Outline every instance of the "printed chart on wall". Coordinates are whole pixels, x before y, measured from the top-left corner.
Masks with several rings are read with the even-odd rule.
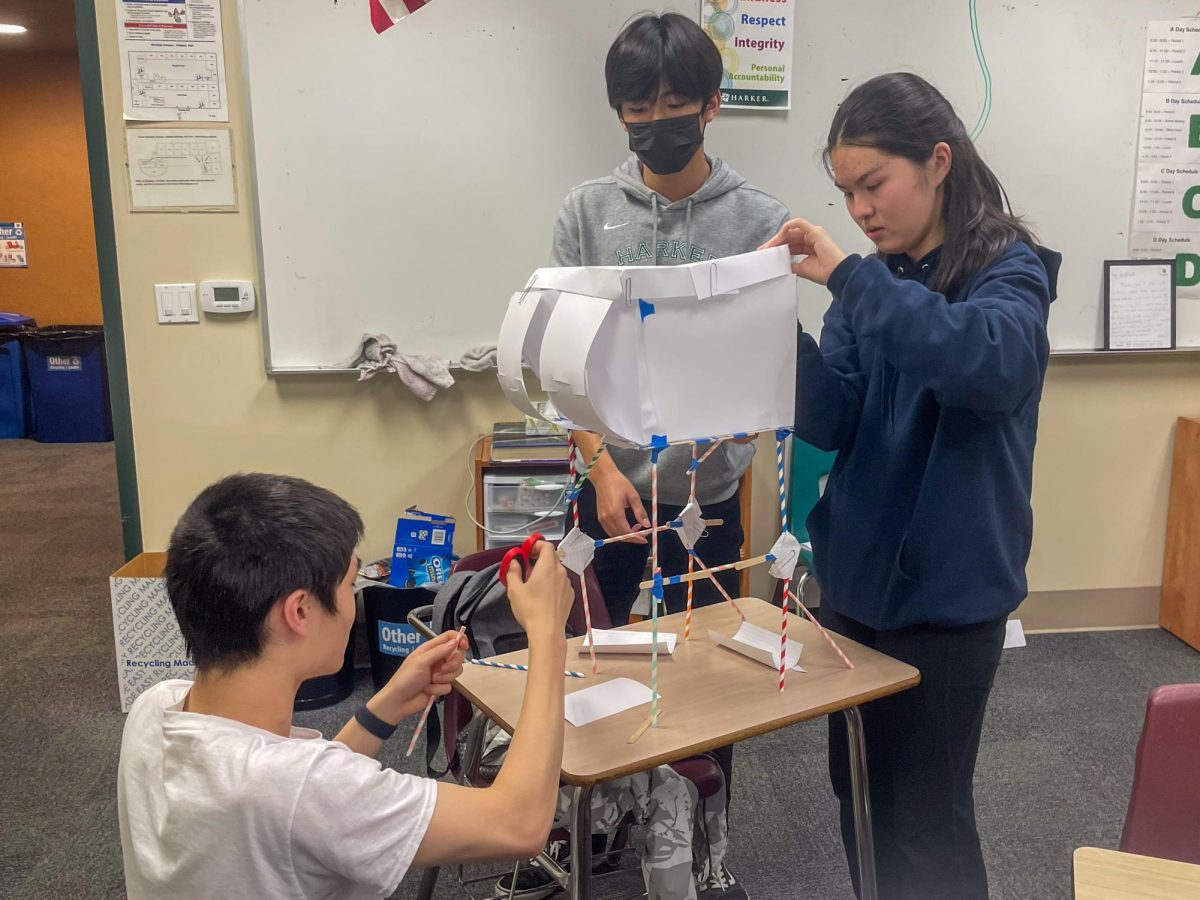
[[[721,87],[722,105],[728,108],[745,108],[787,110],[790,106],[794,0],[702,0],[700,7],[700,23],[720,51],[724,69]]]
[[[134,211],[145,210],[194,208],[236,209],[235,182],[232,163],[230,133],[225,127],[208,130],[127,128],[126,134],[131,206]]]
[[[0,222],[0,267],[13,268],[28,268],[25,234],[22,222]]]
[[[1130,256],[1136,259],[1175,259],[1177,334],[1184,335],[1200,333],[1200,20],[1151,21],[1148,26],[1132,228],[1130,238]]]
[[[116,0],[119,47],[123,87],[124,119],[141,121],[193,121],[228,122],[228,115],[222,30],[219,0]]]

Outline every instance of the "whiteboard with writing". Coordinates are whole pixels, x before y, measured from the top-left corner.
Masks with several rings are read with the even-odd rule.
[[[628,154],[625,133],[606,99],[603,69],[606,50],[629,17],[646,9],[646,0],[435,0],[379,36],[369,26],[368,0],[240,0],[251,125],[252,168],[268,366],[275,372],[333,368],[350,357],[363,332],[386,332],[405,350],[456,361],[473,344],[495,342],[508,298],[548,257],[555,218],[570,187],[611,172]],[[1058,300],[1051,308],[1049,331],[1053,350],[1094,349],[1103,346],[1102,262],[1127,257],[1147,21],[1193,15],[1196,0],[1050,0],[978,4],[975,29],[968,0],[925,0],[916,4],[846,0],[796,4],[791,110],[723,110],[706,132],[706,148],[803,217],[823,224],[846,251],[870,250],[819,161],[832,114],[851,86],[894,69],[914,71],[934,82],[952,101],[1019,212],[1029,218],[1044,244],[1064,253]],[[817,328],[829,294],[803,288],[800,315],[810,331]],[[678,0],[671,8],[698,16],[700,0]],[[1200,345],[1200,334],[1180,332],[1179,346]]]

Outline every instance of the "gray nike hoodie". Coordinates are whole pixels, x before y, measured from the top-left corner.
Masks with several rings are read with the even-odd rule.
[[[753,186],[720,159],[708,157],[712,172],[701,187],[691,196],[673,203],[645,186],[637,157],[633,154],[609,176],[585,182],[568,193],[555,226],[551,258],[552,266],[584,266],[676,265],[750,252],[774,235],[788,218],[788,211],[776,198]],[[754,446],[725,443],[697,471],[697,498],[701,506],[729,499],[753,456]],[[685,505],[690,493],[690,447],[670,447],[659,455],[659,497],[662,504]],[[612,460],[645,500],[651,498],[650,451],[610,446]]]

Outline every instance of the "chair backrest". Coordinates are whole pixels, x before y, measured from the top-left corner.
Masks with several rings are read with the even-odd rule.
[[[1197,749],[1200,744],[1200,684],[1179,684],[1160,687],[1153,691],[1148,699],[1144,723],[1137,749],[1133,785],[1120,845],[1122,851],[1143,855],[1200,864],[1200,767],[1196,762]]]
[[[806,519],[821,496],[822,481],[831,471],[837,453],[822,451],[794,437],[791,443],[791,459],[789,483],[789,528],[801,543],[809,541]]]

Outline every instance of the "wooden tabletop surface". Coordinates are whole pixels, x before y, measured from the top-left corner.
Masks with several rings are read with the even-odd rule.
[[[1075,900],[1195,900],[1200,897],[1200,865],[1148,857],[1112,850],[1086,847],[1077,849],[1074,854],[1074,870]]]
[[[707,635],[710,629],[732,636],[741,622],[727,602],[694,611],[690,642],[682,641],[684,614],[659,618],[660,632],[673,631],[680,636],[675,654],[659,656],[659,723],[631,745],[627,740],[650,713],[649,703],[578,727],[567,722],[562,773],[565,782],[578,785],[593,784],[676,760],[904,690],[919,683],[918,670],[840,636],[835,639],[856,667],[848,669],[812,624],[791,615],[788,637],[804,645],[800,663],[807,673],[788,672],[786,691],[778,691],[778,671],[714,644]],[[519,716],[525,683],[525,673],[469,666],[455,684],[471,701],[510,732]],[[579,653],[582,636],[568,642],[567,668],[588,673],[587,679],[567,679],[567,694],[618,677],[628,677],[650,686],[650,657],[601,654],[598,675],[591,675],[587,650]],[[781,617],[779,608],[752,597],[738,600],[749,621],[778,632]],[[527,663],[526,650],[494,657],[499,662]],[[629,630],[650,631],[650,621],[624,626]]]

